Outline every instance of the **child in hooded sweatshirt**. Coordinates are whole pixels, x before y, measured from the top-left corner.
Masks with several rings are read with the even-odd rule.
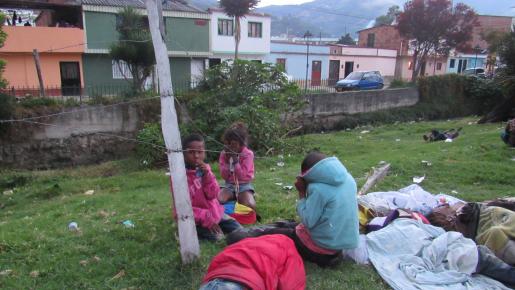
[[[200,239],[214,240],[218,240],[222,238],[224,233],[229,233],[237,229],[242,228],[240,224],[232,218],[224,214],[223,206],[219,202],[217,198],[220,190],[217,180],[208,164],[204,163],[205,155],[205,147],[203,137],[197,134],[192,134],[183,140],[184,157],[189,191],[198,235]]]
[[[254,197],[254,189],[251,183],[254,178],[254,154],[247,146],[248,134],[246,126],[242,122],[237,122],[229,127],[225,132],[223,138],[225,146],[224,151],[221,152],[219,159],[219,165],[222,177],[226,182],[220,193],[219,200],[222,203],[232,200],[237,200],[239,203],[248,207],[255,211],[256,209],[256,203]]]
[[[327,157],[319,152],[310,152],[301,164],[301,173],[297,178],[295,185],[299,193],[299,200],[297,206],[297,212],[300,217],[301,223],[287,223],[282,222],[273,224],[270,228],[260,229],[244,229],[236,231],[227,236],[227,243],[233,243],[247,237],[271,234],[283,234],[288,236],[293,240],[300,255],[306,260],[316,263],[320,266],[327,266],[334,265],[340,261],[342,251],[354,249],[358,246],[359,236],[359,227],[357,197],[357,187],[354,179],[340,161],[335,157]]]

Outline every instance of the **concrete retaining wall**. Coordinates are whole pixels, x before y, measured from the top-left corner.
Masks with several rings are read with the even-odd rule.
[[[139,130],[145,122],[158,120],[159,112],[159,102],[150,104],[103,106],[83,108],[76,108],[68,113],[40,119],[32,120],[44,124],[15,123],[10,127],[8,132],[0,137],[0,166],[9,168],[42,169],[96,163],[126,157],[133,151],[136,143],[123,138],[135,138]]]
[[[301,116],[301,122],[309,127],[330,129],[340,120],[346,115],[369,112],[399,107],[403,107],[415,105],[419,100],[419,94],[417,88],[401,88],[397,89],[378,90],[360,91],[355,91],[339,93],[317,94],[309,95],[306,97],[309,103]]]

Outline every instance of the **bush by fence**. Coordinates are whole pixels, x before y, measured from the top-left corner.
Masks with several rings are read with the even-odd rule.
[[[344,116],[335,126],[333,129],[353,128],[359,125],[369,124],[373,125],[389,123],[422,120],[432,120],[454,118],[472,115],[480,115],[491,110],[499,100],[504,99],[501,90],[492,80],[487,80],[455,74],[446,74],[448,75],[435,76],[420,78],[417,82],[417,86],[419,90],[420,101],[416,105],[402,108],[396,108],[366,113],[362,113]]]

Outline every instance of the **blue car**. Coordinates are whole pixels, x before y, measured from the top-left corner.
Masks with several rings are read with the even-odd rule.
[[[384,86],[384,81],[379,71],[365,71],[361,72],[353,72],[349,74],[346,78],[341,80],[336,83],[335,87],[336,91],[340,92],[347,90],[359,90],[378,89],[382,89]]]

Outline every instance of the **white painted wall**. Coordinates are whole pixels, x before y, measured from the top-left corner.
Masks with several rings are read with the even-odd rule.
[[[239,48],[239,55],[242,59],[263,60],[265,56],[270,53],[271,18],[265,14],[250,14],[240,20],[241,22],[241,38]],[[209,11],[211,16],[210,31],[210,38],[211,50],[214,55],[210,58],[232,59],[234,56],[235,47],[234,36],[218,35],[218,19],[232,19],[219,9],[210,9]],[[262,37],[260,38],[248,37],[248,22],[257,22],[262,23]]]
[[[307,44],[277,42],[271,42],[271,53],[265,57],[265,62],[275,64],[278,58],[282,58],[286,59],[286,73],[290,76],[295,79],[301,80],[305,79],[306,73],[306,62]],[[326,80],[329,76],[329,46],[310,45],[308,76],[309,81],[311,78],[311,71],[312,61],[322,61],[321,74],[321,79]]]
[[[202,79],[203,77],[205,65],[205,60],[203,59],[191,59],[191,82],[194,84]]]

